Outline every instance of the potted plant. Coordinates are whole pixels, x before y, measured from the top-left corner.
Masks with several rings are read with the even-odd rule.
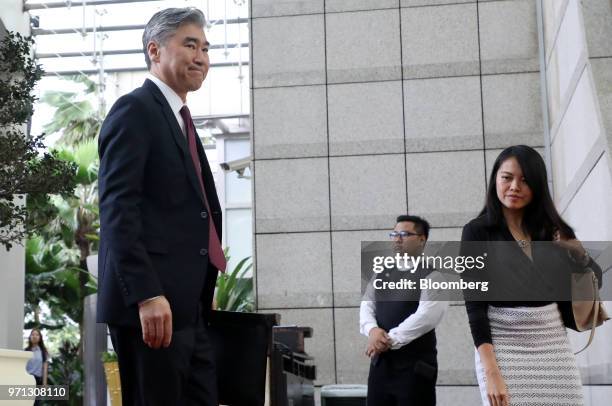
[[[217,310],[241,312],[253,312],[254,306],[253,278],[245,276],[252,267],[252,263],[249,257],[245,257],[237,264],[233,270],[219,274],[216,283],[216,287],[214,303],[214,308]],[[229,251],[227,248],[225,254],[229,262]]]
[[[105,372],[108,390],[110,397],[112,406],[122,406],[121,391],[121,385],[119,371],[119,365],[117,355],[114,351],[108,351],[101,353],[101,360],[102,360]]]

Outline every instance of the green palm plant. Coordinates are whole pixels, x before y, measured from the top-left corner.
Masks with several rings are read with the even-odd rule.
[[[73,196],[69,198],[57,198],[52,201],[60,213],[50,225],[52,230],[60,233],[68,246],[76,244],[80,252],[80,262],[85,265],[87,257],[97,250],[98,246],[99,216],[98,201],[97,176],[99,164],[97,150],[97,143],[95,139],[85,141],[73,148],[65,148],[58,152],[59,158],[75,164],[77,168],[75,179],[77,186]]]
[[[29,208],[34,216],[44,217],[44,213],[53,213],[53,217],[47,219],[46,225],[38,235],[27,241],[26,281],[28,294],[26,300],[32,325],[54,325],[60,327],[65,324],[62,317],[66,316],[79,325],[80,336],[83,337],[82,315],[85,297],[96,291],[96,281],[87,270],[87,257],[97,251],[99,223],[97,183],[97,172],[98,164],[96,140],[87,140],[74,147],[67,147],[57,150],[56,155],[61,159],[76,166],[74,177],[77,186],[72,196],[51,196],[48,203],[49,209],[33,203]],[[42,301],[52,310],[48,320],[41,320],[38,316]]]
[[[49,91],[44,94],[41,101],[55,108],[53,119],[43,127],[45,133],[50,134],[61,131],[61,135],[57,142],[62,145],[75,145],[95,138],[99,131],[103,120],[104,112],[99,109],[95,108],[90,99],[93,94],[98,92],[98,86],[85,75],[69,76],[67,80],[83,84],[85,89],[84,93],[80,93],[63,91]]]
[[[76,187],[72,196],[65,197],[61,196],[51,196],[50,201],[53,208],[54,217],[47,219],[47,226],[41,236],[51,239],[55,237],[60,237],[68,248],[76,247],[79,251],[79,262],[85,266],[86,258],[97,250],[98,244],[99,217],[97,183],[98,162],[97,151],[97,145],[95,140],[88,140],[74,147],[67,147],[57,150],[56,154],[60,159],[73,164],[76,169],[74,177]],[[38,215],[42,211],[40,207],[34,207],[32,215]]]
[[[84,76],[72,79],[85,85],[85,95],[68,92],[47,92],[42,101],[56,108],[53,120],[44,127],[46,133],[62,133],[53,154],[61,163],[70,163],[72,185],[71,192],[43,199],[34,197],[27,200],[28,222],[42,227],[36,228],[36,234],[26,242],[26,308],[28,321],[26,328],[36,326],[57,330],[53,337],[60,337],[75,328],[78,323],[79,334],[74,336],[71,342],[60,348],[60,353],[50,369],[51,379],[64,384],[70,382],[72,404],[81,404],[80,389],[82,385],[82,361],[83,313],[85,297],[96,291],[96,279],[87,271],[86,258],[98,249],[98,236],[99,223],[97,181],[98,164],[96,136],[101,124],[102,109],[96,110],[87,98],[92,93],[97,92],[94,82]]]
[[[79,250],[68,248],[60,238],[48,240],[40,236],[35,236],[28,239],[25,249],[26,256],[25,301],[26,313],[31,315],[30,321],[25,324],[25,328],[38,327],[53,330],[61,329],[67,325],[66,317],[79,324],[82,318],[82,296],[87,295],[95,291],[95,281],[93,277],[86,274],[89,280],[85,287],[83,293],[80,284],[80,277],[84,272],[79,266]],[[44,318],[40,316],[43,302],[48,311]]]
[[[217,279],[216,292],[216,302],[218,310],[242,312],[252,312],[254,309],[254,304],[253,281],[251,277],[245,277],[245,275],[252,267],[252,262],[250,262],[251,257],[246,257],[239,262],[232,271],[220,274]],[[226,250],[226,258],[229,259]]]

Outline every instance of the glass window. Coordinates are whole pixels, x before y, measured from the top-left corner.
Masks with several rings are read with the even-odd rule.
[[[230,260],[228,264],[228,271],[233,270],[236,265],[244,258],[248,256],[252,256],[252,218],[251,209],[226,209],[225,213],[226,219],[226,246],[229,247]],[[246,275],[251,277],[251,271]]]
[[[239,178],[237,172],[233,171],[225,174],[226,184],[226,206],[241,205],[251,206],[251,180],[246,178]],[[250,156],[250,141],[247,139],[226,139],[225,144],[225,162],[245,158]],[[245,175],[250,175],[250,168],[245,171]]]

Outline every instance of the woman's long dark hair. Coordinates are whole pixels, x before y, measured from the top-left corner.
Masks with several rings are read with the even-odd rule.
[[[487,215],[489,225],[500,226],[505,224],[501,202],[497,196],[496,185],[497,172],[504,161],[513,157],[517,160],[522,170],[525,180],[532,192],[532,200],[525,208],[523,219],[523,227],[534,241],[551,241],[555,232],[559,231],[564,238],[576,238],[573,230],[561,217],[557,211],[549,191],[545,164],[538,152],[526,145],[516,145],[504,149],[497,158],[493,166],[488,186],[485,206],[479,215]]]
[[[28,344],[26,348],[25,347],[25,351],[32,351],[33,344],[31,340],[32,332],[37,331],[39,335],[40,339],[38,345],[40,347],[42,356],[43,363],[47,360],[48,354],[47,350],[44,343],[42,332],[37,328],[33,328],[30,333],[30,335],[28,338]]]

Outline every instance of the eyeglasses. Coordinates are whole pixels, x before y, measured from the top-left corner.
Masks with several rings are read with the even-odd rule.
[[[403,238],[401,239],[411,236],[417,236],[422,234],[405,231],[396,232],[398,231],[394,231],[389,233],[389,237],[392,239],[394,239],[398,237]]]

